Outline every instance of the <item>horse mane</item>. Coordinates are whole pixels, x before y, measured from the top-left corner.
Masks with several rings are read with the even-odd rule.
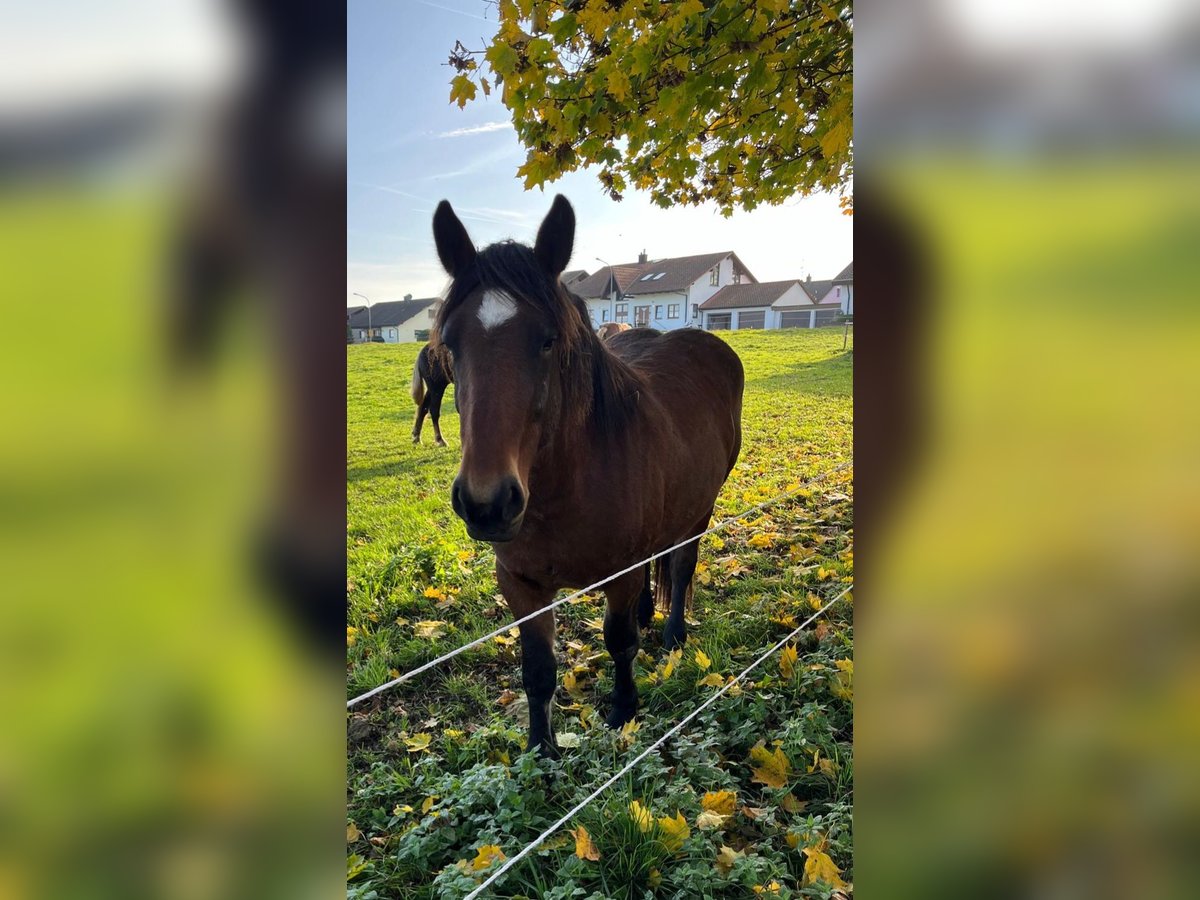
[[[609,351],[591,329],[590,318],[584,300],[566,289],[558,278],[549,278],[529,246],[505,239],[479,251],[467,270],[455,277],[431,329],[430,347],[441,349],[440,334],[448,315],[478,289],[500,289],[520,304],[525,304],[551,319],[559,336],[556,349],[563,378],[563,415],[569,424],[585,427],[602,438],[617,434],[635,411],[642,383],[636,372]]]

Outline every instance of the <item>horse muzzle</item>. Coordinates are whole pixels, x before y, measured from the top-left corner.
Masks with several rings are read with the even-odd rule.
[[[477,496],[468,488],[461,474],[452,484],[451,497],[453,510],[465,523],[468,533],[473,539],[496,543],[509,541],[515,538],[520,529],[527,502],[527,494],[516,477],[505,477],[492,489],[485,492],[483,496]]]

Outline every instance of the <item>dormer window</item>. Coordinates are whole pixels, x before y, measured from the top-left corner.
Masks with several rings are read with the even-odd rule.
[[[719,285],[719,266],[714,266],[710,271],[710,285],[715,286]]]
[[[741,272],[735,269],[732,275],[732,283],[737,284],[741,283]]]

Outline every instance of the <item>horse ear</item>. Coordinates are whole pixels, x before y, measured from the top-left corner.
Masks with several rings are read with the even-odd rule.
[[[550,210],[539,229],[534,249],[535,256],[544,268],[552,277],[556,277],[564,271],[572,255],[575,227],[575,217],[573,208],[562,194],[556,196]]]
[[[443,199],[436,208],[433,220],[433,231],[438,255],[445,269],[452,277],[456,277],[475,260],[476,250],[465,228],[454,212],[449,202]]]

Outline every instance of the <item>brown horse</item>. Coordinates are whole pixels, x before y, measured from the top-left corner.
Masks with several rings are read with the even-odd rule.
[[[463,456],[451,493],[452,506],[472,537],[494,545],[497,583],[516,618],[546,607],[560,588],[586,586],[706,529],[717,495],[740,452],[743,373],[741,362],[729,346],[708,332],[634,329],[602,343],[592,331],[585,303],[567,292],[558,279],[571,255],[576,221],[571,205],[560,194],[541,225],[533,248],[506,240],[478,251],[447,201],[439,203],[432,222],[439,258],[454,280],[434,326],[433,343],[448,348],[454,368]],[[638,620],[647,625],[651,608],[648,565],[607,582],[604,637],[615,667],[613,707],[606,723],[615,728],[633,718],[638,706],[632,666],[638,650]],[[556,755],[549,707],[557,683],[554,650],[554,619],[552,611],[520,625],[523,679],[530,710],[529,746]],[[664,638],[669,649],[685,640],[684,607],[697,560],[698,540],[667,555],[659,567],[659,593],[671,598]]]
[[[417,407],[412,432],[413,444],[419,444],[424,418],[428,413],[434,430],[436,446],[446,446],[440,431],[440,413],[443,396],[449,384],[453,383],[452,371],[444,353],[426,344],[419,353],[414,363],[411,385],[411,396]]]
[[[627,323],[608,322],[599,326],[596,332],[597,336],[602,340],[606,340],[621,332],[630,330],[632,326]]]

